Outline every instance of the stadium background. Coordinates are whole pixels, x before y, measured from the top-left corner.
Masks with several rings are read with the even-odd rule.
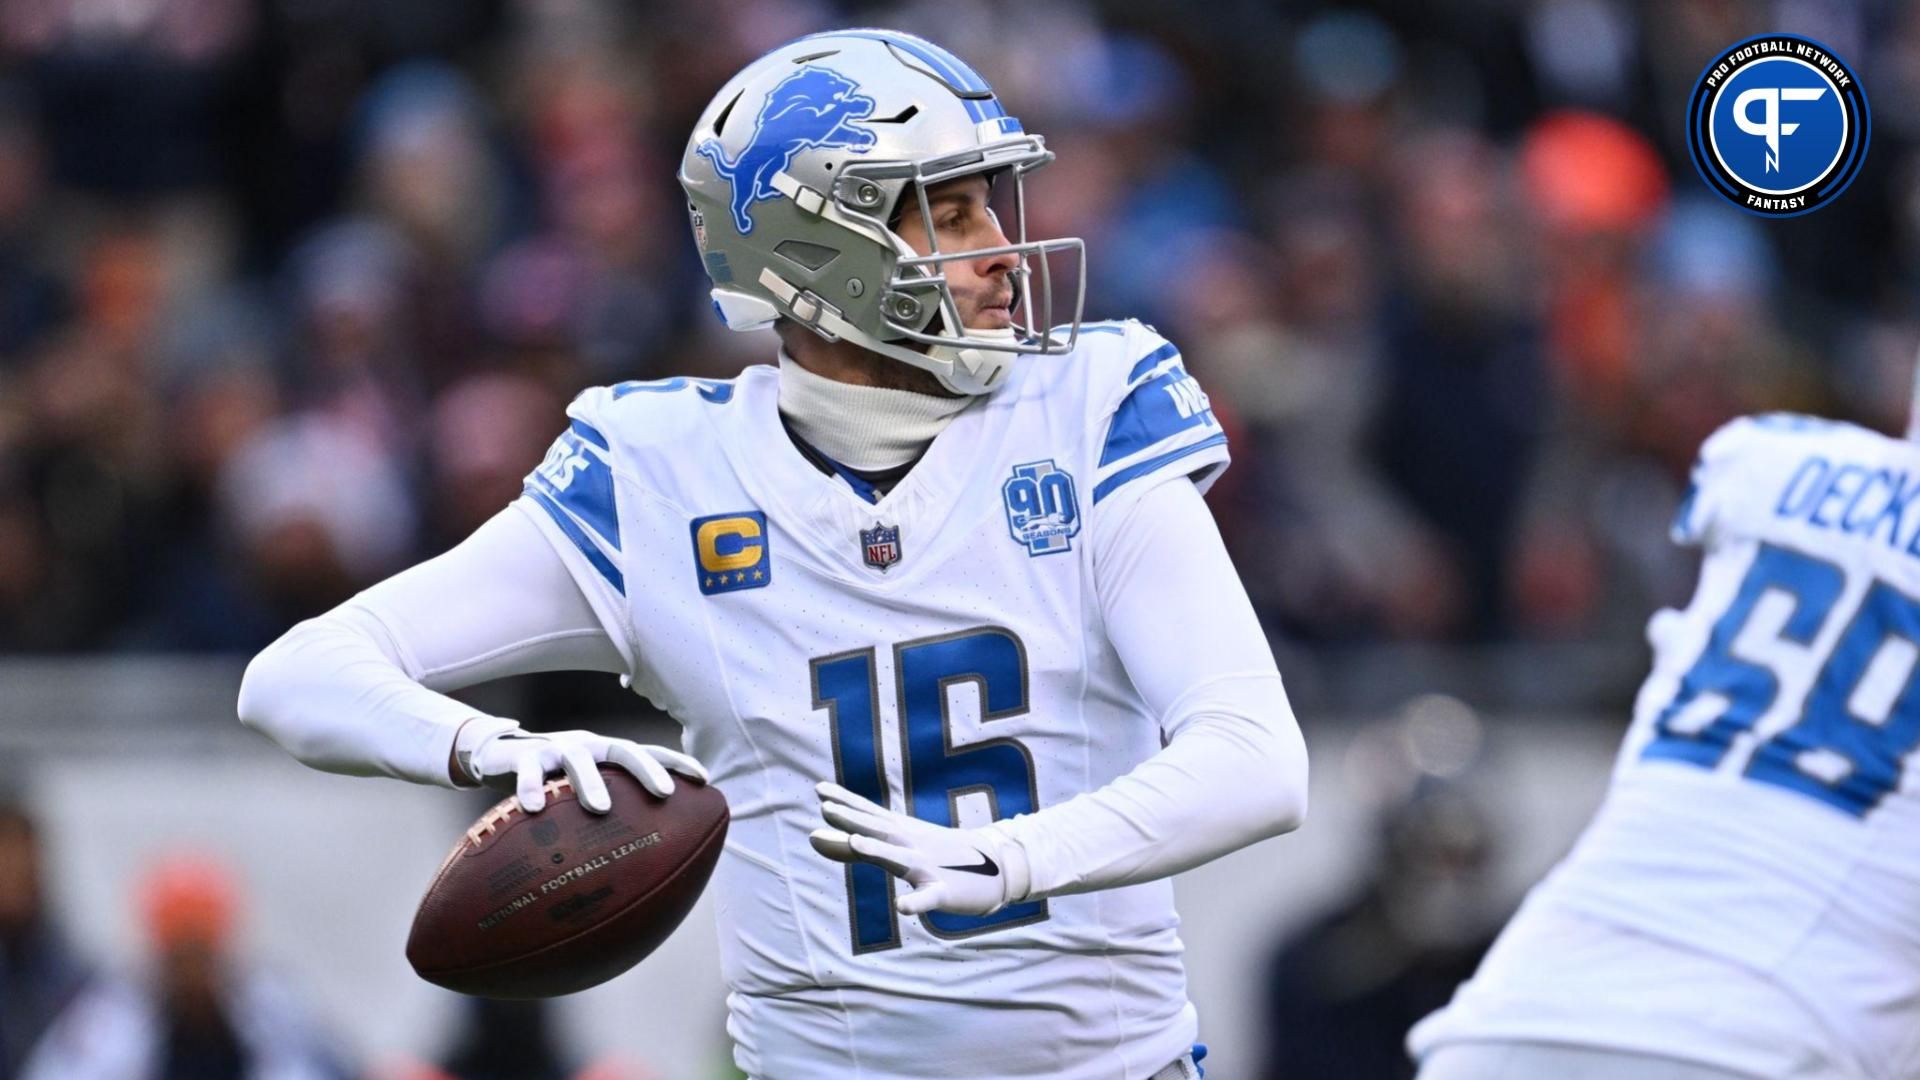
[[[17,830],[0,825],[0,1067],[39,978],[21,942],[58,932],[95,969],[140,981],[155,967],[152,869],[191,852],[234,896],[227,962],[284,985],[353,1076],[410,1077],[466,1054],[460,1077],[541,1075],[509,1058],[547,1023],[552,1056],[614,1076],[724,1076],[723,1005],[704,908],[664,952],[622,980],[551,1010],[484,1013],[413,978],[399,952],[413,900],[476,803],[448,793],[310,774],[234,722],[232,697],[244,659],[290,624],[455,541],[513,497],[581,386],[673,374],[725,375],[771,357],[771,335],[729,335],[712,319],[673,172],[693,116],[728,75],[773,43],[837,24],[883,24],[926,34],[968,58],[1061,159],[1033,179],[1035,233],[1087,238],[1089,318],[1138,315],[1177,340],[1233,437],[1235,464],[1209,498],[1274,641],[1315,756],[1314,817],[1305,831],[1198,870],[1180,882],[1192,976],[1216,1077],[1404,1077],[1396,1036],[1458,980],[1526,883],[1562,850],[1597,799],[1646,654],[1639,631],[1653,608],[1685,599],[1695,560],[1664,539],[1694,448],[1721,420],[1782,407],[1902,428],[1915,349],[1920,240],[1920,9],[1888,0],[1443,0],[1341,4],[949,1],[882,6],[761,0],[493,0],[461,4],[312,0],[7,0],[0,12],[0,794],[38,822],[46,912],[33,919]],[[1872,147],[1860,180],[1828,210],[1790,221],[1750,218],[1708,193],[1685,158],[1685,96],[1716,49],[1766,30],[1818,37],[1856,68],[1875,108]],[[542,677],[482,688],[474,701],[537,726],[597,725],[655,740],[674,736],[607,677]]]

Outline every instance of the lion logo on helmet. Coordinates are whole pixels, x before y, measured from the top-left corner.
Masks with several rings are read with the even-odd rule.
[[[802,149],[844,148],[863,153],[877,142],[874,132],[854,122],[873,114],[875,99],[858,93],[858,85],[833,69],[809,65],[791,74],[774,88],[763,104],[750,139],[731,162],[716,138],[704,140],[696,149],[732,187],[731,211],[735,227],[744,236],[755,227],[750,211],[751,203],[778,197],[773,181]]]

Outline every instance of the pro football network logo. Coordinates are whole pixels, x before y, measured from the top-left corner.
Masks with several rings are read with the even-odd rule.
[[[730,162],[717,139],[706,139],[696,149],[732,188],[731,209],[734,226],[741,235],[750,234],[754,227],[750,204],[780,196],[773,179],[788,168],[796,154],[805,149],[844,148],[864,154],[878,139],[872,130],[854,123],[872,114],[876,104],[874,98],[858,93],[858,84],[830,68],[807,65],[785,78],[770,92],[761,107],[751,137]]]
[[[1689,147],[1695,166],[1709,186],[1743,209],[1765,216],[1790,217],[1815,211],[1840,195],[1858,174],[1866,156],[1871,129],[1867,98],[1853,70],[1821,43],[1798,35],[1775,34],[1753,38],[1733,45],[1707,65],[1692,95],[1688,113]]]
[[[885,525],[876,520],[874,528],[860,530],[860,540],[865,564],[884,573],[902,558],[899,527]]]
[[[1051,459],[1017,465],[1011,478],[1003,484],[1003,498],[1011,537],[1028,549],[1029,557],[1071,551],[1071,539],[1080,529],[1075,486],[1070,474],[1058,468]]]

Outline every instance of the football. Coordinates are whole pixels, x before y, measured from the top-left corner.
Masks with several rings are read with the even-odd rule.
[[[405,951],[421,978],[457,992],[493,998],[542,998],[574,993],[616,977],[644,958],[671,934],[695,903],[715,865],[729,826],[728,804],[718,790],[681,775],[668,799],[654,797],[623,769],[601,765],[613,801],[610,813],[594,815],[581,806],[566,778],[549,780],[545,810],[527,815],[511,797],[494,806],[464,834],[442,864],[419,905]]]

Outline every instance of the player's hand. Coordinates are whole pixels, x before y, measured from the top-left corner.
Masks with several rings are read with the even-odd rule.
[[[822,801],[822,815],[830,827],[817,829],[810,834],[811,845],[821,854],[840,863],[863,862],[878,865],[914,887],[895,901],[899,914],[913,916],[936,910],[969,915],[986,915],[997,911],[1023,894],[1025,854],[1011,850],[1016,842],[991,829],[962,829],[939,826],[884,808],[836,783],[820,783],[816,789]]]
[[[461,763],[474,780],[494,786],[511,784],[523,810],[536,814],[545,808],[545,779],[551,772],[564,771],[584,808],[597,814],[611,810],[611,797],[597,766],[604,761],[630,772],[648,792],[663,798],[671,794],[675,786],[670,770],[706,782],[707,772],[693,757],[672,750],[580,730],[535,734],[515,727],[486,734]]]

